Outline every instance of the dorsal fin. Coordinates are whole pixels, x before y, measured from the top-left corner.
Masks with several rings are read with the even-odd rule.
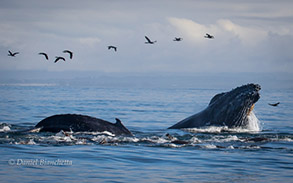
[[[121,121],[120,119],[116,118],[115,117],[116,122],[115,125],[118,126],[123,126],[124,128],[124,126]]]
[[[133,136],[133,135],[122,123],[120,119],[116,118],[115,119],[116,121],[115,126],[122,128],[122,129],[128,133],[128,134]]]
[[[222,96],[227,93],[225,92],[221,93],[220,93],[214,96],[211,100],[209,104],[210,105],[220,98]]]

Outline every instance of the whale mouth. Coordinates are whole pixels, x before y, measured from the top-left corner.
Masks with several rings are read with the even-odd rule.
[[[212,100],[211,108],[218,108],[217,112],[213,113],[215,117],[214,117],[215,124],[225,125],[231,128],[238,127],[245,127],[249,126],[251,122],[250,118],[254,115],[253,112],[256,103],[260,98],[260,94],[259,92],[261,89],[260,85],[256,84],[247,84],[236,88],[228,92],[221,94],[215,96]],[[225,107],[223,107],[223,104],[226,104]],[[219,106],[222,105],[222,107]]]
[[[247,113],[247,116],[249,116],[253,110],[255,106],[255,104],[253,104],[250,108]]]

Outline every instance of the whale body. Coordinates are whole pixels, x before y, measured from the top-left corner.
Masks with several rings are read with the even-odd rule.
[[[77,114],[61,114],[57,115],[54,115],[46,118],[40,121],[35,127],[36,128],[40,128],[40,132],[58,132],[62,130],[64,131],[83,132],[102,132],[106,131],[110,132],[115,135],[132,135],[132,134],[122,123],[117,117],[116,119],[116,123],[112,123],[104,120],[89,116]]]

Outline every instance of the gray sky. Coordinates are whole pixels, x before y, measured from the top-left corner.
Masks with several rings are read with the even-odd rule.
[[[293,72],[293,1],[289,0],[225,0],[221,1],[199,0],[149,0],[145,1],[127,0],[100,0],[94,1],[66,0],[0,0],[0,70],[27,70],[68,71],[72,70],[85,71],[118,72],[136,72],[140,73],[169,72],[189,73],[198,72],[202,73],[209,72]],[[74,59],[70,60],[62,51],[68,49],[74,51]],[[153,45],[144,44],[145,35],[158,42]],[[63,56],[67,58],[66,62],[53,63],[55,56]],[[21,52],[14,58],[7,56],[8,50]],[[51,61],[46,61],[38,52],[48,52]],[[205,32],[216,36],[212,41],[204,38]],[[118,46],[117,52],[107,49],[108,44]],[[183,37],[183,42],[173,42],[174,37]]]

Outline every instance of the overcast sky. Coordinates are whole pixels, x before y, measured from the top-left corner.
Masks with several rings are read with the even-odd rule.
[[[66,71],[73,70],[111,72],[177,72],[181,73],[206,72],[293,72],[293,0],[288,0],[225,0],[221,1],[199,0],[145,0],[141,1],[133,0],[99,0],[95,1],[79,0],[24,0],[0,0],[0,70],[33,70]],[[71,61],[66,54],[61,52],[66,49],[73,50],[74,57]],[[153,45],[145,44],[145,35],[158,42]],[[66,62],[61,61],[54,64],[55,56],[62,56],[66,57]],[[21,52],[15,57],[7,57],[8,50]],[[46,61],[38,52],[47,52],[51,60]],[[204,39],[205,32],[215,35],[215,39]],[[118,46],[117,52],[107,49],[108,45]],[[173,42],[174,37],[183,37],[182,42]]]

